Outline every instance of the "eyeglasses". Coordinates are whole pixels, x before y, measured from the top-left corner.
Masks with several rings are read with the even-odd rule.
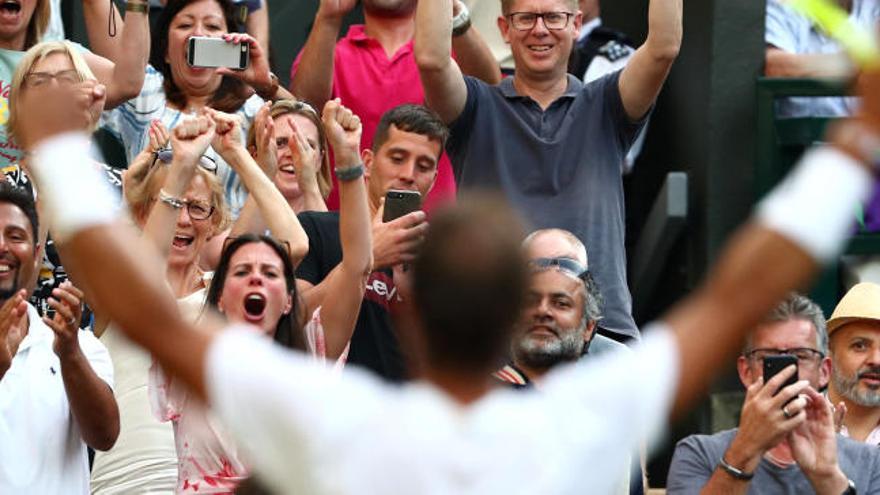
[[[189,200],[174,198],[164,198],[160,195],[164,194],[160,191],[159,199],[174,206],[177,209],[181,209],[185,207],[189,216],[193,220],[200,221],[205,220],[212,216],[213,212],[215,211],[215,207],[204,202],[196,200]]]
[[[509,20],[514,29],[522,31],[527,31],[533,29],[536,25],[539,18],[543,20],[544,26],[549,30],[561,30],[566,28],[574,14],[569,12],[546,12],[542,13],[530,12],[516,12],[508,15]]]
[[[747,352],[743,355],[749,359],[753,359],[763,364],[764,358],[771,356],[783,356],[785,355],[797,357],[799,364],[811,364],[821,359],[825,356],[822,352],[815,349],[809,348],[776,349],[764,348],[759,348]]]
[[[154,167],[157,163],[157,161],[161,161],[165,166],[171,163],[173,159],[173,150],[170,148],[163,148],[153,152],[153,161],[150,167]],[[215,160],[209,156],[205,155],[202,155],[199,160],[199,165],[207,171],[216,174],[217,172],[218,166]]]
[[[45,72],[31,72],[26,75],[24,79],[24,84],[28,87],[36,89],[48,86],[55,79],[60,87],[69,88],[83,81],[78,71],[71,69],[53,73]]]
[[[575,277],[581,280],[585,280],[589,273],[588,268],[572,258],[562,257],[557,257],[553,258],[535,258],[528,261],[529,267],[534,271],[539,271],[551,268],[555,268],[559,270]]]

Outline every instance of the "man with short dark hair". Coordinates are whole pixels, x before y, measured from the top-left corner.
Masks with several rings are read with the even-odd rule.
[[[874,446],[880,445],[880,286],[865,282],[853,286],[840,301],[827,324],[830,341],[831,377],[828,389],[829,399],[835,404],[841,402],[846,406],[840,431],[843,435]]]
[[[376,128],[383,114],[395,106],[406,104],[423,104],[424,96],[413,54],[414,16],[417,0],[363,0],[364,25],[350,25],[347,35],[339,37],[343,18],[356,6],[357,0],[321,0],[308,38],[291,69],[290,92],[320,109],[331,98],[340,98],[342,104],[351,109],[363,121],[362,148],[370,148]],[[457,29],[450,37],[465,73],[494,83],[502,77],[498,66],[476,29],[471,29],[467,9],[458,4],[455,9],[462,10]],[[438,166],[437,186],[424,200],[429,207],[454,198],[456,189],[448,157],[444,154]],[[333,211],[339,207],[335,187],[327,199],[327,207]]]
[[[33,199],[26,191],[0,180],[0,349],[0,444],[0,493],[89,494],[88,462],[86,445],[98,450],[110,450],[119,434],[119,414],[112,391],[113,367],[106,349],[89,331],[79,329],[82,293],[67,281],[55,289],[48,305],[55,311],[54,317],[40,317],[34,307],[26,302],[39,264],[38,221]]]
[[[853,492],[835,489],[841,479],[850,479],[860,494],[880,491],[880,451],[835,434],[835,426],[830,417],[823,422],[809,413],[804,421],[797,412],[806,406],[806,400],[827,402],[818,392],[828,384],[831,363],[827,356],[828,338],[823,312],[814,302],[799,294],[793,294],[780,303],[748,337],[745,349],[737,362],[739,377],[747,391],[738,428],[711,435],[692,435],[678,443],[668,476],[667,489],[668,494],[805,493],[836,494]],[[763,376],[765,358],[783,355],[797,357],[797,368],[790,366],[772,378]],[[801,381],[781,388],[787,378],[796,374]]]
[[[431,110],[419,105],[402,105],[385,112],[377,127],[372,147],[362,152],[373,225],[373,271],[367,280],[364,299],[351,342],[348,363],[363,366],[390,380],[403,380],[406,375],[404,359],[389,317],[389,310],[398,298],[392,267],[412,262],[428,226],[423,211],[417,211],[386,223],[382,221],[385,194],[391,189],[415,191],[425,198],[435,183],[439,159],[448,134],[447,128]],[[342,256],[339,234],[339,212],[306,212],[298,216],[309,239],[309,253],[298,268],[298,285],[309,308],[316,308],[325,295],[322,282],[332,275]]]

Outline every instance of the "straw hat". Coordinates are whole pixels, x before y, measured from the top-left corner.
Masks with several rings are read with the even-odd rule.
[[[829,334],[841,326],[856,320],[866,320],[880,322],[880,285],[864,282],[853,286],[839,302],[827,324],[827,330]]]

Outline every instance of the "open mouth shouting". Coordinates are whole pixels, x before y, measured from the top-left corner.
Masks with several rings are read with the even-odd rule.
[[[189,247],[194,241],[194,237],[182,234],[178,235],[175,235],[172,241],[172,247],[180,249],[185,249]]]
[[[265,296],[259,293],[252,293],[247,295],[244,300],[244,319],[250,323],[259,323],[264,319],[267,303]]]
[[[0,20],[9,22],[10,21],[14,22],[19,20],[22,8],[21,4],[19,0],[2,0],[0,3]]]

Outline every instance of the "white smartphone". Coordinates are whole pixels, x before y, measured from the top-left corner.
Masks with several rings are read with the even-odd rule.
[[[221,38],[211,37],[189,37],[187,59],[190,66],[197,67],[205,67],[209,68],[224,67],[236,70],[244,70],[249,65],[249,45],[245,43],[229,43]]]

